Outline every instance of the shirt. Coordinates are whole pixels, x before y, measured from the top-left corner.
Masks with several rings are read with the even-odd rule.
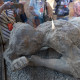
[[[3,41],[6,42],[8,39],[9,41],[10,35],[10,34],[11,30],[10,32],[6,23],[7,22],[8,22],[7,18],[4,14],[3,11],[0,16],[0,27],[2,34]],[[14,12],[13,11],[9,9],[10,10],[6,10],[6,13],[7,15],[10,19],[11,20],[15,22]]]
[[[30,5],[28,5],[34,7],[34,11],[39,17],[43,17],[44,7],[44,1],[40,0],[30,0]]]

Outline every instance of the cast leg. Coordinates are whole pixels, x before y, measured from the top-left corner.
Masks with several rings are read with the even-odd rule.
[[[52,69],[56,70],[60,72],[71,74],[71,68],[69,64],[68,64],[66,60],[61,58],[62,59],[41,59],[41,58],[37,56],[33,56],[32,55],[31,60],[34,64],[38,66],[42,66]]]

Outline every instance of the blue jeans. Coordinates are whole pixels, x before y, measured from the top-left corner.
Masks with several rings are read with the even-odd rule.
[[[34,18],[35,20],[39,19],[40,23],[40,24],[44,22],[44,21],[43,17],[35,16]]]
[[[36,27],[40,24],[44,22],[44,21],[43,17],[35,16],[34,15],[34,19]]]

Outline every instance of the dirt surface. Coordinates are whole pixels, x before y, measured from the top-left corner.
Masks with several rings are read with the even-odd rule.
[[[69,75],[64,74],[50,69],[43,67],[30,67],[28,66],[24,68],[21,70],[14,72],[11,71],[10,66],[7,62],[7,69],[8,71],[7,72],[8,76],[8,80],[80,80],[80,79],[77,79]],[[62,55],[58,55],[55,51],[53,51],[50,49],[51,50],[42,51],[38,52],[38,55],[44,58],[60,58],[61,56]],[[53,54],[51,53],[53,52]]]

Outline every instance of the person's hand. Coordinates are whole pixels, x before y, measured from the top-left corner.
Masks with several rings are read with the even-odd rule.
[[[32,6],[30,6],[29,9],[32,15],[34,16],[38,16],[34,11],[34,7]]]
[[[31,13],[32,15],[37,16],[38,16],[32,9]]]
[[[6,9],[4,10],[9,9],[11,8],[11,5],[13,5],[13,2],[7,1],[9,2],[5,2],[3,5],[3,10]]]
[[[34,16],[38,16],[35,12],[34,15]]]
[[[26,4],[26,1],[20,1],[18,2],[24,5]]]

